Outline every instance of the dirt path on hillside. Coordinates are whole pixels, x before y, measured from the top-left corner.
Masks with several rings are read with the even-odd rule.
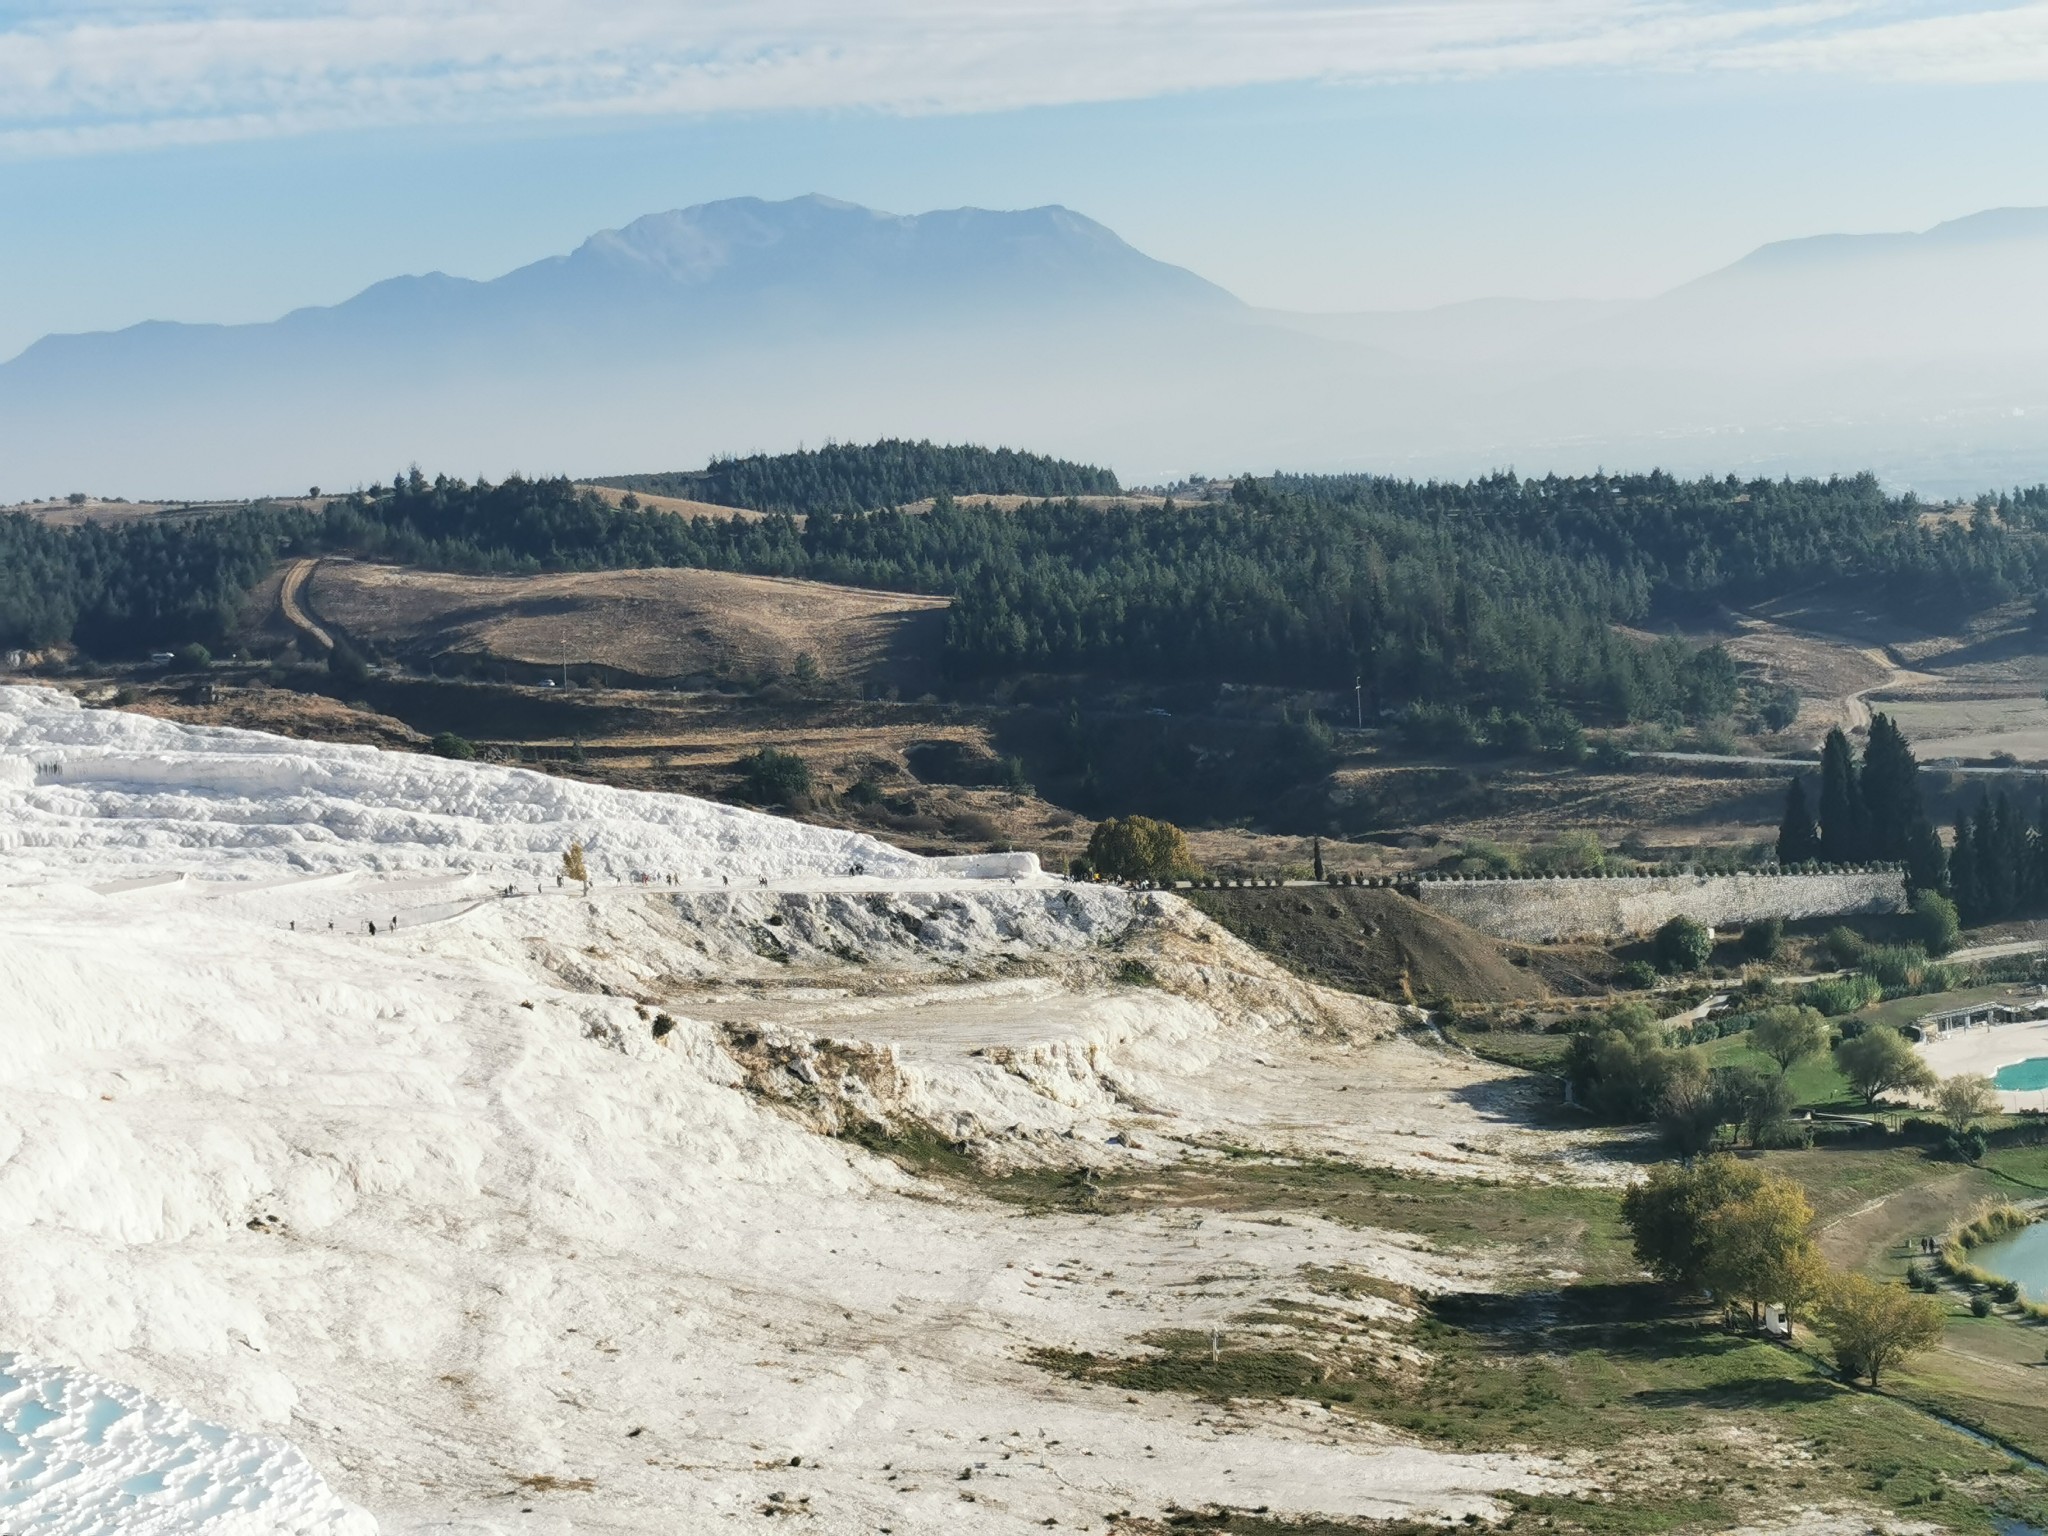
[[[1942,1233],[1970,1203],[1963,1188],[1973,1177],[1972,1170],[1963,1170],[1949,1176],[1909,1186],[1863,1204],[1825,1223],[1818,1234],[1821,1253],[1833,1263],[1848,1269],[1860,1269],[1868,1257],[1902,1238]]]
[[[279,605],[282,615],[292,627],[310,638],[326,653],[335,649],[331,635],[311,618],[299,600],[306,584],[318,564],[317,558],[302,558],[292,562],[285,574],[279,590]]]
[[[1841,699],[1841,707],[1846,721],[1844,729],[1851,732],[1869,727],[1872,712],[1867,702],[1869,694],[1913,682],[1930,683],[1935,681],[1927,675],[1902,664],[1890,646],[1872,646],[1859,649],[1859,654],[1873,665],[1889,671],[1884,679],[1848,694]]]

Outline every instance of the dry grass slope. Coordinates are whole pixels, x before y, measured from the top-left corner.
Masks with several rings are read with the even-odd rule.
[[[465,575],[334,560],[323,561],[307,587],[315,615],[359,640],[402,655],[483,657],[541,668],[590,665],[644,679],[790,674],[801,651],[812,654],[825,678],[844,683],[892,680],[935,656],[946,599],[700,570],[656,569],[518,577]]]

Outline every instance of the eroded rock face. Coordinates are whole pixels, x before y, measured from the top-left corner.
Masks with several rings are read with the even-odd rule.
[[[1425,881],[1415,889],[1422,904],[1483,932],[1519,942],[1542,943],[1581,939],[1614,939],[1649,934],[1677,915],[1689,916],[1711,927],[1728,927],[1772,917],[1788,919],[1897,913],[1907,909],[1904,875],[1893,870],[1830,874],[1774,875],[1761,874],[1650,876],[1607,879],[1519,879],[1495,881]]]

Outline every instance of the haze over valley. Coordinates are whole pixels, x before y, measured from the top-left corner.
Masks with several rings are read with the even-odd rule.
[[[1818,236],[1776,244],[1646,301],[1481,300],[1423,311],[1317,315],[1256,309],[1189,270],[1151,259],[1099,223],[1063,208],[891,215],[818,196],[777,202],[737,199],[647,216],[493,280],[395,276],[338,305],[242,326],[149,323],[113,333],[48,336],[0,367],[0,418],[8,424],[0,496],[21,500],[70,492],[187,500],[360,484],[414,461],[489,475],[651,470],[737,452],[904,434],[1031,446],[1110,465],[1135,484],[1244,469],[1365,470],[1458,479],[1504,467],[1532,475],[1651,463],[1678,474],[1811,475],[1866,468],[1927,496],[1965,495],[2026,480],[2048,442],[2048,302],[2038,278],[2048,257],[2048,209],[1996,209],[1912,235]]]

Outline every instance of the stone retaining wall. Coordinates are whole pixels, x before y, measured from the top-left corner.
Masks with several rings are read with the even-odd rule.
[[[1648,935],[1674,916],[1687,915],[1713,927],[1726,928],[1769,917],[1789,919],[1897,913],[1907,909],[1904,875],[1895,869],[1837,873],[1694,875],[1599,878],[1423,881],[1412,890],[1424,905],[1482,932],[1521,942],[1556,942],[1574,939],[1610,940]]]

